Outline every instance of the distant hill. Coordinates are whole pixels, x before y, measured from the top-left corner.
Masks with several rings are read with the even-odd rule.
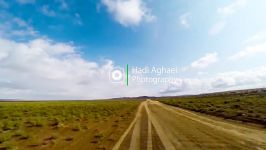
[[[215,96],[215,95],[217,96],[222,95],[220,96],[227,95],[233,95],[238,94],[242,95],[249,94],[261,94],[266,95],[266,88],[257,88],[255,89],[248,89],[238,90],[226,91],[210,93],[205,93],[192,95],[188,95],[172,96],[164,96],[158,97],[152,96],[148,96],[130,97],[121,97],[117,98],[105,99],[106,100],[123,100],[127,99],[134,100],[153,99],[166,98],[185,97],[193,96],[198,97]],[[39,100],[31,100],[13,99],[0,99],[0,102],[4,102],[7,101],[11,102],[24,101],[41,101]],[[44,100],[47,101],[49,100]]]

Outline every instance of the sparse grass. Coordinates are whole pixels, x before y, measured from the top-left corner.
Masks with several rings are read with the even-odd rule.
[[[18,130],[14,132],[13,137],[19,137],[21,139],[25,139],[29,138],[29,135],[24,131],[22,130]]]
[[[0,146],[0,150],[11,150],[15,149],[15,146],[10,143],[6,143],[4,144],[2,145],[4,146]]]
[[[81,126],[78,124],[77,124],[72,127],[72,131],[80,131],[81,130]]]
[[[120,100],[114,101],[107,100],[105,101],[66,101],[32,102],[0,102],[0,148],[4,148],[9,149],[6,144],[9,143],[13,147],[17,147],[20,149],[37,149],[41,147],[44,149],[80,149],[88,149],[90,148],[95,149],[101,145],[105,144],[107,147],[111,147],[120,136],[134,117],[134,112],[136,111],[137,107],[141,101],[129,100],[124,101]],[[119,129],[112,127],[113,123],[119,124]],[[115,139],[113,141],[107,140],[111,137]],[[74,140],[79,142],[71,144]]]
[[[103,136],[103,134],[97,134],[93,136],[95,137],[93,138],[97,139],[101,139]]]
[[[10,132],[5,133],[1,134],[0,139],[0,143],[3,143],[10,140],[11,139],[13,134]]]
[[[266,92],[263,91],[258,93],[254,92],[250,93],[228,93],[212,94],[192,96],[165,98],[160,99],[161,102],[171,105],[190,110],[202,113],[204,113],[221,117],[228,119],[230,119],[259,124],[266,125]]]
[[[73,141],[75,139],[72,137],[69,137],[65,138],[65,141]]]

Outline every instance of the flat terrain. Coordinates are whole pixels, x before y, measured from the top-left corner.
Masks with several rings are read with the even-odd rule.
[[[255,149],[259,150],[266,149],[266,129],[253,126],[244,125],[236,123],[229,122],[223,119],[210,117],[191,112],[183,109],[163,104],[157,101],[147,100],[140,105],[135,118],[113,148],[113,150],[127,149],[132,150],[173,150],[177,149],[180,150],[201,149],[205,150],[208,149],[238,149],[245,150]]]
[[[158,100],[163,103],[194,111],[207,114],[225,118],[225,119],[229,119],[258,124],[266,127],[266,89],[255,89],[251,90],[233,91],[228,92],[218,93],[206,94],[191,96],[176,97],[160,98]]]
[[[174,97],[170,97],[142,100],[127,100],[83,101],[60,101],[38,102],[0,102],[0,150],[14,149],[19,150],[95,150],[171,150],[192,150],[199,149],[206,150],[211,149],[248,150],[252,149],[257,150],[262,150],[266,149],[266,135],[265,120],[266,97],[265,91],[256,91],[251,91],[209,94],[194,96]]]
[[[136,111],[141,101],[135,100],[128,100],[124,101],[120,100],[112,101],[78,101],[36,102],[0,102],[0,150],[14,149],[19,150],[62,150],[60,149],[69,150],[107,149],[111,149],[115,143],[123,133],[133,119]]]

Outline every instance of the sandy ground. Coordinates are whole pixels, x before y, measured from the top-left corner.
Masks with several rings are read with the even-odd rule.
[[[189,149],[197,150],[198,149],[222,149],[220,150],[229,149],[249,149],[262,150],[266,149],[266,129],[246,125],[242,125],[224,120],[201,115],[182,109],[166,105],[156,101],[147,100],[141,103],[136,114],[135,118],[116,144],[113,148],[113,150],[162,150]]]

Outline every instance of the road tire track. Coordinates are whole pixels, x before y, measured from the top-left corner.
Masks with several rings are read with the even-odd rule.
[[[169,150],[175,150],[175,148],[172,142],[168,137],[163,130],[162,126],[161,126],[151,113],[147,105],[148,102],[146,102],[144,106],[145,106],[146,109],[151,122],[153,125],[155,129],[155,130],[159,136],[159,137],[162,142],[162,143],[166,149],[167,148]]]
[[[140,149],[143,150],[147,150],[148,142],[148,118],[147,113],[144,107],[142,109],[142,115],[140,121],[141,119],[141,126],[140,139],[141,143],[140,141]]]
[[[129,150],[140,150],[140,139],[141,123],[141,118],[140,120],[141,115],[139,115],[134,126],[132,135],[130,145]]]
[[[152,142],[152,132],[153,134],[152,130],[152,126],[149,116],[147,115],[148,117],[148,130],[147,145],[147,150],[153,150],[153,143],[155,142]],[[147,114],[147,110],[146,109],[146,114]]]
[[[156,131],[155,130],[154,126],[152,125],[151,129],[152,131],[152,142],[153,140],[152,145],[153,150],[165,150],[165,148],[162,143]]]
[[[160,102],[148,100],[141,103],[134,119],[128,128],[113,148],[113,150],[123,149],[121,150],[158,150],[193,149],[200,149],[204,150],[209,149],[242,149],[247,150],[252,149],[259,150],[266,149],[266,129],[245,125],[245,126],[222,120],[217,120],[210,117],[198,114],[185,110],[160,103]]]
[[[125,139],[128,134],[135,124],[141,113],[141,108],[142,108],[144,103],[142,102],[139,106],[137,111],[136,114],[135,118],[134,119],[130,124],[129,126],[120,138],[115,145],[114,144],[113,150],[119,150],[120,146]]]

